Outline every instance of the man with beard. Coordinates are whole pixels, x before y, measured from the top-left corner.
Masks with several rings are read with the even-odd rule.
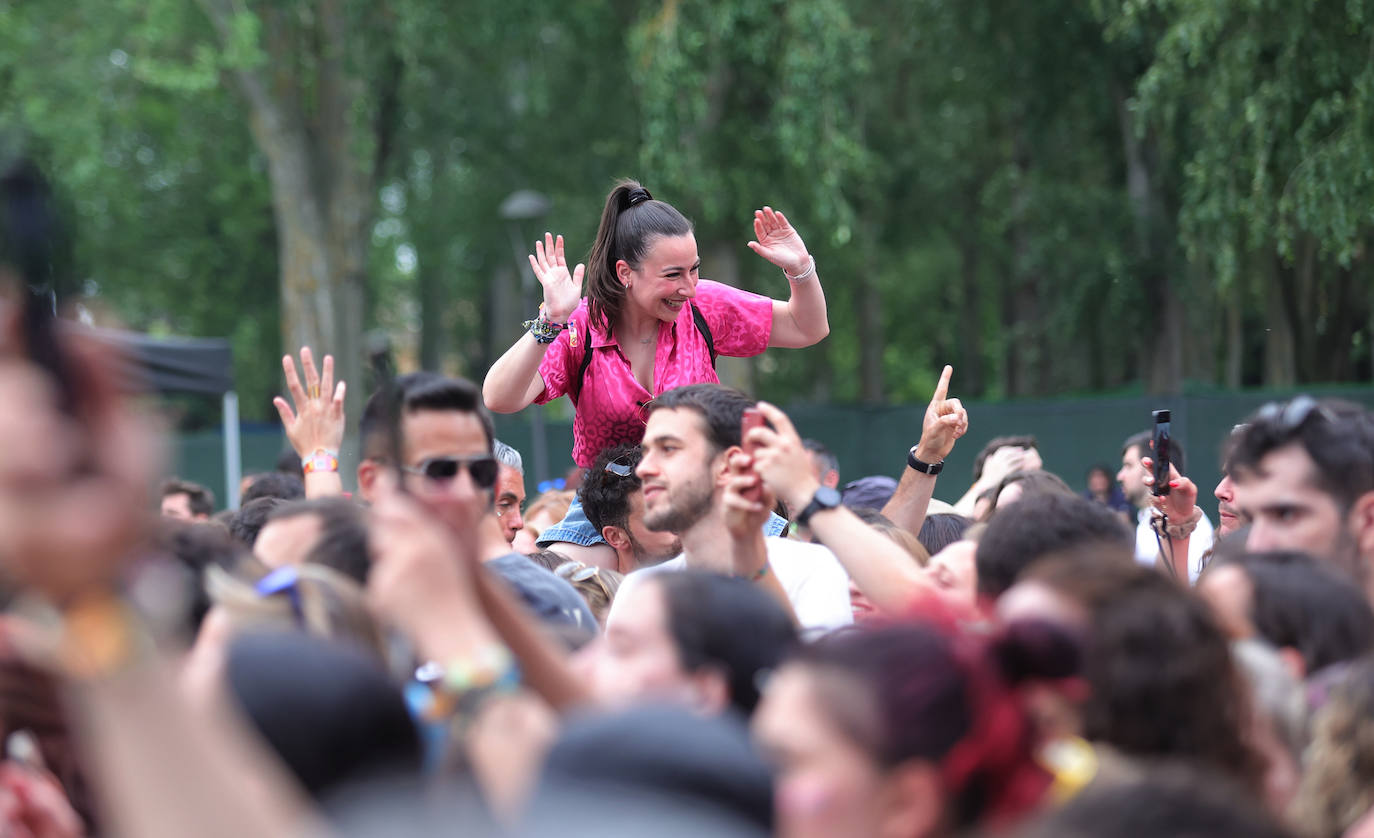
[[[1229,459],[1234,481],[1234,505],[1250,528],[1246,544],[1249,551],[1293,550],[1307,552],[1356,581],[1374,603],[1374,448],[1374,414],[1358,405],[1334,399],[1320,400],[1301,395],[1291,401],[1263,406],[1236,435]]]
[[[765,552],[756,566],[741,567],[739,547],[727,525],[726,490],[732,479],[729,457],[740,451],[742,416],[755,403],[739,392],[713,383],[675,388],[652,401],[643,442],[643,454],[635,472],[643,484],[644,522],[649,531],[676,533],[681,539],[684,554],[626,579],[628,585],[643,574],[692,568],[744,577],[786,599],[803,631],[818,633],[852,623],[847,575],[832,552],[824,547],[775,537],[762,538]],[[759,557],[749,554],[743,560],[757,562]],[[616,617],[614,605],[607,623]]]

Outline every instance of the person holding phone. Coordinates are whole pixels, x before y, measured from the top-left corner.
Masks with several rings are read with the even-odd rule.
[[[785,302],[700,278],[700,261],[691,223],[672,205],[655,199],[638,181],[622,180],[608,194],[588,264],[568,268],[563,237],[546,234],[529,261],[545,292],[538,316],[526,323],[527,331],[489,370],[483,386],[484,402],[494,412],[509,413],[568,394],[575,406],[573,460],[588,468],[600,451],[614,444],[640,441],[645,427],[644,406],[662,392],[687,384],[719,382],[714,366],[716,356],[751,357],[770,347],[800,348],[814,345],[829,334],[826,305],[815,262],[802,239],[783,214],[766,206],[754,213],[754,238],[747,246],[785,272],[791,293]],[[545,532],[539,542],[565,541],[588,546],[602,541],[575,503],[564,523]],[[581,296],[585,274],[588,294]]]

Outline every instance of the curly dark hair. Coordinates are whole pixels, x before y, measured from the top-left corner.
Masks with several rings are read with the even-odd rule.
[[[1182,758],[1221,772],[1257,793],[1261,788],[1262,762],[1244,739],[1249,707],[1244,684],[1235,666],[1225,637],[1203,601],[1147,567],[1131,573],[1114,567],[1119,584],[1114,595],[1103,597],[1092,611],[1092,624],[1083,668],[1092,693],[1084,709],[1085,732],[1090,739],[1110,744],[1137,758]],[[1091,564],[1080,566],[1083,573],[1092,573]]]

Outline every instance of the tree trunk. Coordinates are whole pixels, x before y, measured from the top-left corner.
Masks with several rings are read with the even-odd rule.
[[[984,394],[984,376],[981,342],[982,333],[978,289],[980,252],[976,241],[970,237],[960,242],[961,286],[959,290],[959,318],[957,323],[959,356],[958,378],[960,384],[958,389],[969,397],[978,397]]]
[[[1239,286],[1233,283],[1230,294],[1225,302],[1226,316],[1226,349],[1224,377],[1225,385],[1229,390],[1237,390],[1241,388],[1243,380],[1243,369],[1244,349],[1242,311],[1242,297]]]
[[[858,333],[860,349],[860,397],[863,402],[875,404],[884,402],[886,398],[883,359],[885,348],[882,294],[875,281],[876,271],[871,269],[858,271],[856,292],[858,296],[857,303]],[[861,243],[864,266],[873,266],[877,264],[876,243],[871,231],[879,229],[879,225],[864,222]]]
[[[318,357],[333,353],[337,378],[348,382],[348,412],[358,416],[365,392],[361,341],[364,323],[364,286],[377,174],[383,167],[394,125],[385,118],[400,80],[399,64],[393,61],[378,84],[376,121],[365,125],[367,84],[353,58],[358,38],[339,0],[318,0],[308,17],[296,10],[265,4],[260,13],[265,65],[239,67],[230,74],[249,106],[250,131],[267,161],[278,239],[283,344],[288,353],[308,344]],[[222,40],[231,41],[237,15],[253,13],[231,0],[199,0]],[[311,65],[312,88],[303,88],[301,66]],[[314,45],[310,55],[300,55],[301,43]]]
[[[1293,387],[1297,380],[1297,361],[1291,315],[1280,273],[1284,269],[1274,260],[1271,264],[1267,277],[1268,292],[1265,296],[1267,301],[1266,316],[1267,320],[1265,354],[1264,382],[1265,386],[1277,388]]]
[[[420,306],[420,324],[419,361],[421,369],[437,371],[442,368],[445,343],[445,333],[442,312],[445,302],[440,271],[435,265],[439,262],[436,249],[422,256],[417,267],[417,295]]]
[[[1182,306],[1173,287],[1169,265],[1164,206],[1158,182],[1158,174],[1153,163],[1157,156],[1137,134],[1134,118],[1123,90],[1117,85],[1114,92],[1126,166],[1128,196],[1132,210],[1145,304],[1141,361],[1146,393],[1158,395],[1174,395],[1182,390]]]

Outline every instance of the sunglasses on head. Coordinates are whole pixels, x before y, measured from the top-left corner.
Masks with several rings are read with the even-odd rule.
[[[497,460],[492,455],[480,455],[472,457],[461,457],[443,456],[426,459],[417,466],[408,466],[404,469],[407,473],[420,475],[433,482],[445,482],[455,479],[460,471],[466,469],[474,484],[480,489],[490,489],[496,484],[499,467]]]
[[[1309,396],[1301,395],[1287,402],[1271,402],[1260,408],[1255,417],[1257,423],[1272,425],[1281,433],[1287,434],[1298,430],[1314,415],[1333,422],[1332,414],[1316,400]]]
[[[635,467],[629,463],[631,455],[627,454],[607,463],[604,468],[604,472],[624,478],[634,476]]]

